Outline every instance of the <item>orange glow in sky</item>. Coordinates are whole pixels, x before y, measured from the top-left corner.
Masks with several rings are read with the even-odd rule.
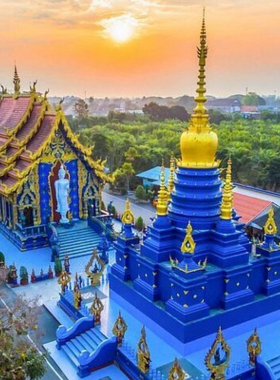
[[[29,90],[29,84],[38,79],[37,89],[42,92],[50,87],[50,96],[72,95],[101,97],[142,96],[171,96],[194,95],[196,86],[198,68],[197,63],[196,50],[199,40],[203,4],[206,8],[207,41],[209,48],[206,72],[207,90],[208,95],[225,96],[238,93],[245,93],[245,89],[262,94],[280,94],[280,0],[205,0],[201,3],[195,0],[0,0],[1,11],[0,18],[0,48],[1,70],[0,84],[12,90],[13,65],[16,61],[23,89]]]

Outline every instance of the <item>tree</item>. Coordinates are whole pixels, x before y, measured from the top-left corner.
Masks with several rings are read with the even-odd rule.
[[[142,185],[138,185],[136,189],[135,194],[136,198],[140,200],[145,200],[146,198],[146,192],[143,186]]]
[[[37,330],[38,313],[39,313],[38,299],[34,299],[30,300],[19,296],[14,303],[9,307],[4,307],[0,308],[0,334],[1,338],[0,353],[0,375],[6,374],[0,379],[11,380],[22,380],[26,379],[35,380],[42,378],[46,371],[45,364],[45,355],[41,355],[37,350],[32,341],[27,338],[28,334],[33,331]],[[4,291],[1,297],[5,298]]]
[[[264,105],[266,104],[264,99],[258,95],[254,92],[247,92],[249,93],[245,95],[242,100],[242,104],[246,106],[255,106]]]
[[[139,155],[137,149],[134,147],[129,147],[128,151],[125,153],[126,161],[133,162]]]
[[[80,121],[83,119],[88,117],[88,112],[89,112],[88,108],[88,104],[82,99],[78,99],[76,103],[74,105],[74,111]]]
[[[170,114],[169,118],[173,119],[177,119],[183,122],[189,121],[190,117],[190,116],[186,109],[182,106],[173,106],[169,108],[169,112]]]

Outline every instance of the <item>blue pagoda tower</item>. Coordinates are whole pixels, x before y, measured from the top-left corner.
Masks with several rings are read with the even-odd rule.
[[[167,189],[165,185],[164,166],[161,172],[161,184],[159,192],[156,218],[148,230],[146,237],[142,243],[132,232],[132,218],[124,222],[124,231],[118,238],[116,245],[116,262],[112,267],[110,278],[110,286],[112,294],[116,293],[137,308],[149,318],[165,329],[183,344],[217,331],[220,325],[224,329],[278,309],[280,305],[280,248],[273,243],[275,231],[272,214],[267,224],[265,243],[257,248],[257,255],[251,253],[251,246],[233,212],[233,199],[231,175],[231,160],[229,158],[223,188],[216,154],[218,146],[218,137],[209,124],[209,116],[205,107],[206,97],[205,69],[207,53],[205,21],[203,17],[198,51],[199,69],[196,103],[189,126],[183,133],[180,140],[181,158],[174,169],[174,158],[171,158],[171,173]]]

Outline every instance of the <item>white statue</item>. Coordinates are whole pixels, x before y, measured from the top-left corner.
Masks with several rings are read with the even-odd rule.
[[[69,219],[65,216],[69,210],[68,200],[69,186],[69,180],[65,178],[66,173],[64,168],[62,164],[61,165],[58,174],[59,179],[55,181],[55,188],[57,204],[57,209],[56,211],[61,214],[60,224],[61,223],[69,223]]]

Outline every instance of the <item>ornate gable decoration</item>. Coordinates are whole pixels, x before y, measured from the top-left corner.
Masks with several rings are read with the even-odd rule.
[[[273,207],[271,207],[268,214],[268,218],[267,221],[264,226],[264,230],[265,234],[272,235],[276,234],[277,232],[277,227],[274,220],[274,212]]]
[[[192,227],[190,222],[189,222],[186,229],[186,235],[183,242],[181,246],[181,252],[185,254],[186,253],[188,253],[193,254],[195,249],[196,244],[193,239],[192,236]]]

